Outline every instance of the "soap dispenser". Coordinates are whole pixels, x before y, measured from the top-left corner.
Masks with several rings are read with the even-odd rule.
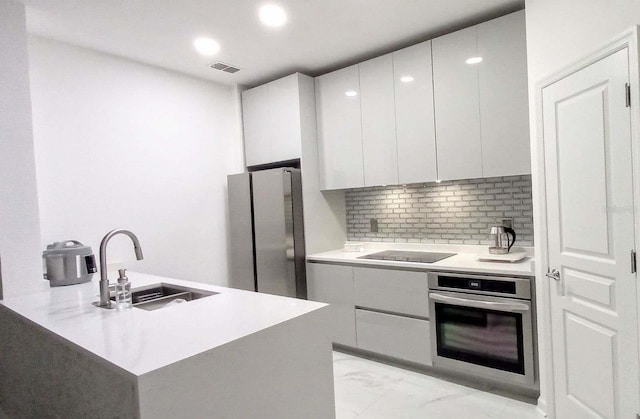
[[[118,310],[128,309],[132,307],[131,285],[127,276],[126,275],[126,269],[118,269],[119,277],[116,286],[116,306]]]

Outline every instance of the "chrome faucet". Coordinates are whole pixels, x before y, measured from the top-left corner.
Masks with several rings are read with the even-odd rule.
[[[106,251],[107,245],[111,238],[119,234],[127,235],[133,242],[135,255],[137,260],[143,260],[143,255],[142,250],[138,239],[136,235],[130,231],[122,229],[115,229],[106,234],[102,240],[100,246],[99,254],[100,260],[100,280],[99,284],[100,294],[100,298],[99,307],[110,307],[111,305],[109,290],[109,281],[107,275],[107,258]]]

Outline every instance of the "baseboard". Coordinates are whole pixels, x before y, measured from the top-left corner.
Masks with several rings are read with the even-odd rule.
[[[537,401],[537,411],[540,413],[541,417],[548,417],[547,410],[548,409],[547,404],[545,399],[541,397],[539,397]]]

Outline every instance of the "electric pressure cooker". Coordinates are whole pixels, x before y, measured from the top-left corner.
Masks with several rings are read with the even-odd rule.
[[[49,280],[51,287],[78,284],[90,281],[93,274],[97,272],[97,268],[94,254],[90,246],[85,246],[81,242],[74,240],[68,240],[48,245],[42,255],[43,259],[44,279]]]

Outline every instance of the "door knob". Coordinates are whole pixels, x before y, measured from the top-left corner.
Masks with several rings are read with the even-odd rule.
[[[556,269],[550,270],[548,267],[548,272],[544,275],[548,278],[553,279],[556,281],[560,281],[560,272]]]

